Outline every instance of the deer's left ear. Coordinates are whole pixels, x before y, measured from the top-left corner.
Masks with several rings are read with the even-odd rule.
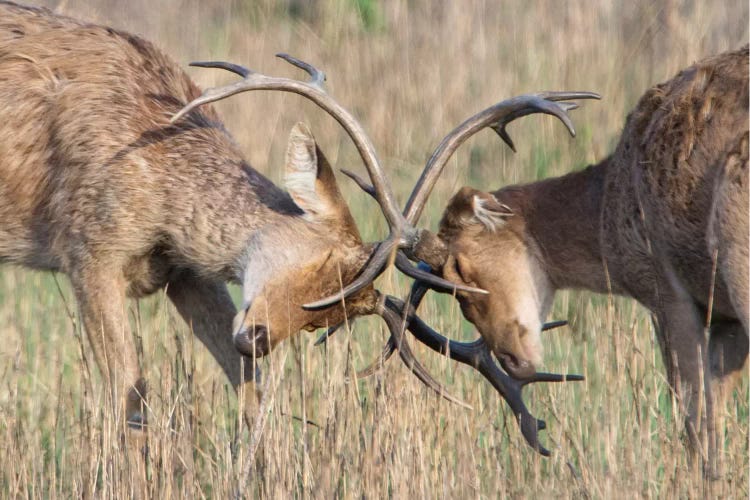
[[[358,231],[344,199],[339,191],[334,174],[328,162],[316,143],[307,125],[303,123],[297,123],[292,129],[289,137],[286,156],[285,184],[289,193],[294,201],[307,215],[311,219],[320,219],[337,222],[341,228],[353,231],[358,235]]]
[[[329,201],[319,195],[317,188],[318,178],[319,152],[315,141],[307,125],[298,122],[290,132],[286,155],[285,184],[292,198],[297,205],[306,212],[314,216],[323,216],[331,210]]]

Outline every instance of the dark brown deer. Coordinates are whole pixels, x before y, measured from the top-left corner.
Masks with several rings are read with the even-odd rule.
[[[126,297],[138,298],[163,289],[200,341],[209,349],[235,388],[253,384],[257,374],[254,361],[291,334],[339,323],[347,316],[379,313],[398,337],[401,323],[371,284],[396,252],[396,266],[410,276],[425,279],[438,289],[456,291],[456,285],[414,268],[407,257],[437,264],[446,248],[433,234],[419,229],[399,209],[370,140],[355,119],[323,90],[324,75],[314,67],[286,55],[282,58],[311,74],[311,82],[265,76],[229,63],[203,63],[198,65],[227,69],[244,77],[240,82],[201,93],[174,62],[148,42],[127,33],[56,15],[49,11],[0,2],[0,261],[64,273],[70,278],[95,358],[112,392],[113,402],[129,424],[140,428],[145,421],[142,405],[146,390],[126,317]],[[363,243],[330,168],[306,126],[297,124],[291,132],[287,153],[285,192],[249,167],[213,110],[203,104],[251,89],[293,92],[310,99],[340,122],[359,150],[392,235],[381,243]],[[582,92],[520,97],[494,105],[484,116],[499,127],[521,115],[548,112],[569,123],[564,107],[553,101],[590,96]],[[443,389],[421,368],[404,343],[399,353],[420,379],[445,396]],[[227,281],[242,282],[245,303],[238,315],[225,286]],[[436,178],[414,191],[425,199]],[[252,415],[255,398],[246,397],[245,417]],[[461,291],[483,293],[480,289],[458,285]],[[327,295],[332,296],[305,308],[303,304]]]
[[[449,251],[436,269],[445,279],[490,291],[488,295],[456,293],[465,317],[477,327],[482,338],[472,345],[449,342],[417,320],[412,320],[412,333],[433,348],[489,372],[488,352],[492,351],[510,376],[505,378],[507,398],[520,418],[525,437],[535,439],[537,426],[519,399],[522,385],[541,376],[535,372],[543,357],[540,331],[556,290],[572,288],[632,296],[652,311],[669,380],[686,415],[686,428],[693,448],[712,461],[716,450],[715,412],[718,404],[738,380],[748,356],[748,85],[748,48],[705,59],[645,93],[629,117],[615,152],[600,163],[562,177],[486,192],[464,186],[450,201],[442,218],[438,235]],[[416,289],[411,304],[417,306],[424,290]],[[394,311],[403,311],[403,303],[390,302]],[[384,354],[390,353],[395,342],[391,338]]]

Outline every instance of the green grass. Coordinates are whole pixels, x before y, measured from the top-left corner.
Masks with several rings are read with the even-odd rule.
[[[415,345],[416,354],[449,390],[475,407],[472,412],[436,399],[395,359],[377,377],[351,383],[352,372],[373,360],[387,337],[383,324],[371,318],[357,320],[351,332],[340,331],[325,347],[313,348],[314,334],[302,334],[262,361],[266,376],[280,374],[252,481],[244,483],[250,433],[239,418],[237,400],[219,368],[180,320],[162,292],[131,308],[131,319],[150,390],[149,460],[128,451],[120,418],[112,414],[65,277],[36,273],[4,266],[0,276],[0,497],[230,497],[238,491],[248,497],[395,498],[746,498],[748,494],[748,376],[724,410],[723,478],[711,484],[689,468],[682,440],[683,428],[665,377],[648,312],[630,300],[570,292],[559,293],[551,318],[571,320],[571,326],[546,335],[545,370],[585,374],[586,382],[542,385],[525,390],[528,407],[549,425],[541,438],[554,454],[545,460],[527,447],[506,405],[477,373]],[[599,91],[605,100],[587,103],[572,114],[579,136],[574,140],[550,117],[529,117],[508,128],[519,150],[513,156],[492,132],[483,132],[458,151],[435,190],[421,223],[435,229],[443,205],[462,184],[488,189],[558,175],[601,159],[612,149],[628,111],[648,85],[667,79],[694,60],[747,42],[748,4],[665,3],[662,9],[634,2],[516,2],[456,3],[320,0],[316,2],[165,2],[157,8],[143,0],[128,3],[63,1],[64,12],[141,33],[181,61],[215,58],[234,61],[270,74],[299,75],[272,57],[283,50],[324,68],[331,93],[360,118],[374,141],[400,200],[405,200],[427,157],[443,135],[467,116],[507,96],[546,89]],[[362,170],[352,145],[332,120],[297,96],[255,93],[218,104],[220,111],[254,167],[280,182],[287,133],[295,121],[306,120],[334,166]],[[425,319],[450,337],[468,339],[476,335],[451,298],[429,297],[420,312]],[[340,180],[365,239],[383,237],[386,227],[375,205],[350,182]],[[408,282],[389,271],[377,284],[385,292],[404,294]],[[219,71],[189,70],[203,87],[227,81]]]

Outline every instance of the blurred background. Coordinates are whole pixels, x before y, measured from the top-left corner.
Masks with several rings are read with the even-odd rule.
[[[493,103],[518,94],[547,90],[591,90],[604,96],[571,113],[578,135],[572,139],[561,124],[546,116],[526,117],[508,128],[519,150],[515,155],[489,130],[476,135],[456,153],[433,193],[420,223],[435,229],[446,200],[464,184],[488,190],[563,174],[603,159],[615,147],[627,114],[645,90],[702,58],[748,43],[748,1],[532,1],[217,0],[59,0],[27,3],[49,7],[55,12],[133,32],[155,43],[174,58],[203,88],[229,82],[234,76],[218,70],[187,68],[189,61],[226,60],[272,75],[305,77],[273,54],[285,51],[326,71],[328,91],[360,120],[374,142],[398,197],[404,203],[432,150],[457,123]],[[681,442],[682,420],[673,404],[647,312],[630,300],[564,291],[555,302],[554,319],[569,319],[571,326],[547,337],[547,371],[585,373],[586,382],[525,390],[531,411],[548,422],[542,438],[554,454],[543,460],[526,446],[506,405],[477,374],[418,348],[417,352],[440,380],[475,408],[471,412],[438,400],[394,360],[378,376],[355,384],[347,380],[353,369],[372,361],[387,337],[378,320],[359,320],[351,331],[337,334],[327,348],[313,348],[314,335],[304,334],[280,347],[264,364],[265,369],[280,376],[254,477],[244,492],[247,496],[376,497],[569,497],[596,498],[748,496],[748,378],[722,414],[726,433],[722,481],[707,484],[688,465]],[[0,486],[1,496],[227,496],[243,486],[248,433],[238,420],[236,398],[210,357],[192,338],[162,294],[132,307],[132,321],[151,388],[150,457],[143,475],[120,454],[119,426],[107,412],[101,383],[80,329],[66,278],[3,267],[0,271]],[[349,139],[332,119],[299,96],[254,92],[217,103],[218,110],[252,166],[279,184],[288,132],[296,121],[308,122],[332,165],[365,173]],[[342,176],[338,177],[366,240],[382,237],[387,229],[376,205]],[[461,339],[475,336],[451,299],[432,298],[421,314],[445,333]],[[389,272],[377,283],[382,290],[404,294],[407,282]]]

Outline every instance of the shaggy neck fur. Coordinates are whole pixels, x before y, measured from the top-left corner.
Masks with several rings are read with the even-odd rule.
[[[541,181],[527,185],[509,187],[494,193],[498,200],[508,205],[524,219],[527,233],[532,240],[551,283],[555,289],[570,288],[581,288],[599,292],[616,291],[616,285],[608,286],[599,237],[599,230],[604,178],[609,158],[598,164],[588,167],[582,171],[571,173],[561,177]]]

